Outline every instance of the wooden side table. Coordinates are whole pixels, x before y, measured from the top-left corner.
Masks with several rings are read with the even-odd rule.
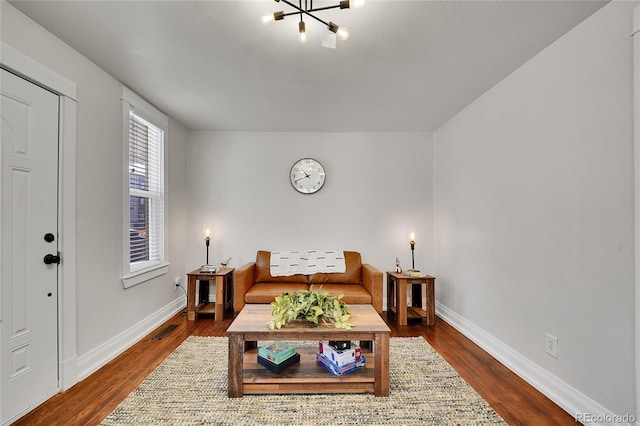
[[[415,318],[426,318],[426,325],[435,325],[435,278],[428,275],[417,277],[408,276],[401,273],[387,272],[387,311],[395,314],[398,325],[407,325],[407,320]],[[423,285],[426,289],[426,309],[422,309],[422,291]],[[411,298],[411,306],[407,306],[407,290],[410,285],[412,287]],[[414,285],[419,285],[419,291],[414,291]]]
[[[214,313],[216,321],[224,319],[224,314],[226,309],[233,306],[232,298],[233,292],[233,272],[235,268],[222,268],[214,273],[203,273],[198,269],[187,274],[188,279],[187,298],[187,320],[196,320],[198,313],[209,314]],[[196,299],[197,281],[215,281],[216,293],[215,303],[199,302]],[[206,294],[208,298],[208,287]]]

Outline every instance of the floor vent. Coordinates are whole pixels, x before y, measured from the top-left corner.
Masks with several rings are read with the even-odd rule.
[[[152,338],[155,340],[160,340],[170,332],[176,328],[177,328],[177,325],[170,325],[168,326],[155,336]]]

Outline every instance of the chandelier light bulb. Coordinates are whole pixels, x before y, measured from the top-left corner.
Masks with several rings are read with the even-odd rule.
[[[300,21],[298,27],[299,25],[299,30],[300,42],[305,43],[307,40],[305,21]]]
[[[347,40],[349,37],[349,33],[348,29],[340,27],[337,32],[338,37],[342,40]]]
[[[351,0],[350,3],[350,8],[358,9],[364,6],[365,2],[365,0]]]
[[[284,19],[285,16],[283,11],[276,11],[275,13],[263,15],[261,19],[263,23],[264,24],[268,24],[269,22],[276,21]]]

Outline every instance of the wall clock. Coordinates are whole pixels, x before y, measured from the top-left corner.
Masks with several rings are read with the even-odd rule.
[[[324,168],[320,162],[314,159],[308,158],[304,158],[295,162],[291,168],[290,173],[290,181],[293,187],[299,192],[305,194],[312,194],[320,190],[324,186],[326,175]]]

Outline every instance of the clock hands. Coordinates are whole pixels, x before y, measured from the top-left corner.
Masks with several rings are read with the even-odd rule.
[[[311,179],[310,178],[310,174],[308,174],[304,169],[302,170],[305,175],[304,177],[297,179],[293,182],[297,183],[300,180],[307,178]]]

